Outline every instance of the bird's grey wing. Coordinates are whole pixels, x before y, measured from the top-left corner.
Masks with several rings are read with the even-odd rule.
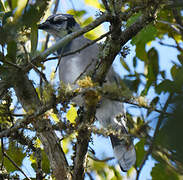
[[[121,133],[119,134],[129,135],[121,119],[118,120],[116,117],[117,115],[125,113],[124,112],[123,104],[119,102],[110,100],[108,99],[103,99],[99,107],[96,112],[96,116],[103,128],[111,129],[114,133],[117,132]],[[114,154],[122,170],[122,171],[126,171],[130,169],[133,164],[134,166],[136,159],[136,154],[134,146],[132,142],[132,141],[127,142],[125,139],[118,138],[117,136],[111,135],[110,136],[110,137],[114,152]]]
[[[70,84],[74,83],[77,78],[85,71],[87,71],[83,74],[87,75],[86,74],[94,65],[98,59],[98,48],[97,44],[93,44],[95,45],[90,46],[79,52],[72,55],[67,56],[62,58],[59,67],[59,79],[65,83],[70,83]],[[73,40],[71,45],[70,46],[70,52],[74,51],[80,48],[87,43],[91,41],[87,39],[82,36]],[[92,64],[91,65],[91,66],[88,65]],[[88,68],[88,69],[85,68],[89,67]]]
[[[91,67],[87,69],[87,73],[93,65],[95,65],[98,60],[98,46],[95,44],[83,50],[79,53],[69,56],[62,58],[59,68],[59,74],[60,80],[66,83],[72,83],[85,71],[87,66],[92,63]],[[100,123],[104,128],[110,127],[115,131],[121,131],[126,134],[128,134],[123,124],[115,121],[116,116],[123,112],[123,108],[122,103],[104,98],[96,112],[96,116]],[[135,150],[132,142],[127,146],[125,140],[120,139],[115,136],[111,135],[110,137],[111,141],[114,151],[114,153],[119,163],[122,170],[126,171],[135,163],[136,157]],[[70,47],[72,51],[77,49],[89,41],[83,37],[79,37],[73,41]],[[111,68],[106,78],[108,83],[114,82],[118,83],[120,77],[115,73],[113,69]],[[79,96],[74,99],[75,103],[79,105],[79,106],[83,105],[82,98]]]

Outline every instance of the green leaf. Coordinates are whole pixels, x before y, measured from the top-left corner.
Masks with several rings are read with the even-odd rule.
[[[48,174],[49,172],[50,174],[50,165],[47,155],[46,155],[45,151],[42,150],[41,153],[42,151],[42,168],[44,172]]]
[[[129,67],[122,57],[121,56],[120,61],[121,63],[124,68],[129,72],[130,72],[130,68]]]
[[[142,96],[146,96],[153,82],[149,80],[148,80],[146,84],[144,89],[142,90],[141,95]]]
[[[27,154],[23,153],[24,149],[17,145],[16,144],[15,142],[11,141],[8,146],[9,147],[5,148],[5,151],[12,160],[20,167],[21,167],[23,160],[26,156],[26,155]],[[4,161],[4,165],[7,171],[9,172],[13,172],[17,170],[17,168],[5,157]],[[0,159],[2,159],[2,153],[0,148]]]
[[[91,23],[93,20],[93,18],[92,17],[88,17],[90,18],[85,19],[83,23],[82,22],[82,27],[87,25]]]
[[[147,55],[145,49],[145,45],[149,42],[155,39],[156,35],[157,35],[157,31],[155,27],[151,24],[149,25],[148,25],[144,28],[133,38],[132,39],[131,43],[132,45],[136,45],[136,56],[140,59],[144,61],[148,60],[147,59]]]
[[[159,101],[159,96],[158,96],[154,98],[153,99],[150,103],[150,106],[155,107],[153,106],[157,106],[156,105]]]
[[[58,115],[59,114],[56,114],[52,112],[51,111],[50,115],[56,123],[60,122]]]
[[[8,57],[13,61],[15,61],[16,57],[17,49],[17,43],[16,42],[12,40],[12,41],[9,42],[7,48],[8,53],[7,56]]]
[[[167,79],[162,82],[155,88],[157,93],[160,94],[162,92],[167,92],[176,93],[174,92],[178,93],[182,93],[181,88],[182,90],[183,79],[183,75],[182,77],[183,72],[183,68],[176,68],[176,70],[174,66],[172,70],[171,71],[171,72],[174,78],[174,81],[171,81]]]
[[[147,76],[148,80],[152,82],[152,83],[155,82],[156,82],[158,74],[159,74],[159,60],[158,53],[155,48],[151,48],[148,52],[147,55],[148,59],[147,66],[148,68],[148,72]]]
[[[37,167],[36,166],[36,159],[34,155],[35,154],[31,154],[29,158],[29,159],[31,163],[32,168],[33,168],[35,171]]]
[[[64,153],[67,154],[69,151],[70,142],[70,138],[64,138],[62,141],[62,148]]]
[[[85,34],[85,37],[91,40],[93,40],[99,37],[103,34],[104,34],[105,31],[103,26],[101,25],[100,25],[94,29],[90,31]]]
[[[162,154],[158,154],[160,157],[159,159],[155,158],[158,162],[161,157],[165,162],[166,161],[170,162],[175,168],[177,165],[183,167],[183,146],[182,141],[183,133],[182,129],[183,125],[182,116],[183,108],[182,104],[183,100],[183,91],[181,91],[180,94],[175,94],[171,101],[168,109],[170,109],[171,114],[164,117],[163,121],[162,126],[157,135],[156,142],[158,145],[167,151],[169,155],[167,157]],[[170,159],[168,158],[171,157]]]
[[[13,11],[16,7],[17,9],[18,1],[21,1],[19,0],[13,0],[12,2],[11,0],[12,9]]]
[[[71,123],[75,123],[75,122],[77,115],[77,110],[76,109],[72,104],[66,115],[66,117],[70,122]]]
[[[38,0],[40,1],[35,1],[35,3],[29,3],[25,6],[27,6],[26,8],[26,12],[23,8],[22,11],[23,9],[23,14],[19,20],[19,22],[24,23],[22,24],[27,26],[25,27],[31,27],[33,25],[37,24],[40,20],[41,16],[42,18],[44,14],[45,16],[45,12],[48,7],[48,6],[50,2],[50,0],[46,0],[42,1]],[[20,1],[21,2],[20,0],[18,2]]]
[[[83,14],[84,16],[87,12],[84,10],[77,11],[73,9],[69,10],[68,9],[67,13],[75,16],[77,18],[75,19],[83,17]]]
[[[146,28],[144,28],[133,38],[131,42],[133,44],[131,45],[136,45],[140,43],[143,44],[145,44],[155,39],[156,35],[157,35],[157,31],[156,27],[155,27],[151,24],[146,26],[144,27]]]
[[[179,68],[175,65],[173,65],[170,71],[171,71],[171,72],[172,77],[175,81],[177,73]]]
[[[15,15],[15,19],[20,16],[27,3],[28,0],[21,1],[19,0],[17,3],[17,7],[14,17]]]
[[[2,0],[0,0],[0,13],[1,11],[5,12],[5,8],[4,4]]]
[[[137,156],[136,162],[136,166],[139,167],[143,159],[146,152],[144,149],[145,143],[146,142],[145,139],[140,140],[135,146],[136,152],[136,158]]]
[[[141,80],[139,75],[136,71],[135,74],[130,74],[125,77],[125,79],[123,79],[123,81],[130,90],[136,92],[138,91],[139,85],[141,82]]]
[[[75,134],[71,134],[70,136],[66,137],[62,140],[62,148],[65,154],[67,154],[69,152],[69,148],[71,144],[73,138],[74,139],[76,137]]]
[[[154,167],[153,167],[151,172],[152,180],[166,180],[164,179],[169,180],[179,180],[179,179],[178,175],[169,168],[164,164],[163,163],[159,164],[161,163],[156,163]]]
[[[175,91],[175,87],[173,81],[167,79],[165,80],[156,86],[155,91],[156,89],[156,93],[160,94],[162,92],[174,92]]]
[[[31,30],[31,37],[30,35],[31,43],[31,56],[34,56],[37,48],[38,38],[38,34],[37,25],[35,24],[36,25],[32,25]]]
[[[105,10],[104,6],[101,4],[100,4],[98,0],[85,0],[85,2],[86,4],[95,8],[99,9],[101,9],[99,10],[104,12]]]
[[[145,49],[145,44],[141,43],[138,43],[136,46],[136,50],[135,48],[136,53],[136,57],[140,59],[141,60],[146,62],[147,60],[147,53]]]
[[[112,177],[111,180],[117,180],[122,179],[122,177],[119,171],[113,166],[109,166],[109,169],[112,170],[115,176]],[[129,172],[129,171],[128,170],[128,172]]]
[[[140,81],[140,78],[138,77],[137,76],[135,80],[125,79],[123,79],[123,81],[128,88],[132,91],[137,92]]]
[[[136,68],[137,64],[137,57],[134,57],[133,60],[133,67]]]
[[[163,71],[160,71],[160,74],[164,80],[166,77],[166,73],[163,69]]]
[[[127,21],[126,27],[128,27],[134,23],[141,15],[143,13],[140,12],[138,13],[137,13],[131,16]]]
[[[147,69],[147,73],[146,78],[147,76],[147,81],[144,89],[141,93],[142,96],[148,95],[147,94],[149,90],[152,85],[156,85],[157,77],[159,73],[159,59],[158,54],[155,48],[152,48],[148,51],[147,56],[147,61],[145,63],[145,68]]]
[[[180,63],[183,65],[183,54],[179,54],[178,56],[177,54],[177,57]]]
[[[41,166],[42,164],[42,169],[44,173],[49,174],[50,172],[50,164],[46,154],[42,149],[41,151],[41,164],[42,162]],[[37,167],[36,156],[35,158],[35,153],[33,153],[32,155],[31,153],[29,160],[30,158],[32,168],[36,171]]]

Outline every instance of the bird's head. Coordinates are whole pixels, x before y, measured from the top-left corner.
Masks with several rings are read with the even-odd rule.
[[[73,16],[68,14],[54,14],[56,15],[52,15],[47,18],[46,21],[41,24],[38,25],[38,29],[41,29],[47,32],[57,38],[61,38],[68,34],[72,33],[77,25],[77,24]]]

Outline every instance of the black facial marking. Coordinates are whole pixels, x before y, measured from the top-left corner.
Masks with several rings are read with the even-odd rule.
[[[55,18],[55,15],[50,16],[47,20],[50,24],[59,25],[60,25],[64,22],[67,22],[66,27],[66,31],[67,29],[68,34],[72,33],[72,28],[75,26],[76,22],[72,15],[66,14],[57,14],[58,16],[58,18]]]
[[[72,17],[74,16],[70,16],[67,21],[67,25],[66,29],[68,33],[68,34],[72,33],[72,28],[75,26],[76,22],[74,18]]]

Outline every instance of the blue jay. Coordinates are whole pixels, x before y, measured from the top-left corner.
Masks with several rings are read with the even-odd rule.
[[[67,84],[74,84],[75,80],[85,71],[89,71],[90,68],[95,65],[98,59],[99,47],[96,43],[84,49],[80,52],[64,57],[63,56],[59,65],[59,80]],[[96,117],[99,121],[103,128],[110,128],[114,131],[119,132],[119,131],[124,134],[128,135],[128,133],[122,122],[117,120],[117,115],[124,113],[124,109],[122,103],[105,98],[102,98],[101,102],[99,106],[96,111]],[[75,20],[72,15],[66,14],[56,14],[48,17],[46,21],[39,25],[38,24],[38,28],[43,30],[54,36],[55,40],[62,38],[66,35],[78,30],[80,27],[78,23]],[[132,142],[127,144],[125,140],[121,139],[114,135],[110,135],[110,137],[116,159],[117,159],[122,171],[126,171],[129,170],[136,160],[136,154],[134,146]],[[79,36],[81,37],[76,38],[67,44],[62,50],[58,50],[58,53],[64,53],[76,50],[82,46],[91,41],[83,36]],[[118,83],[119,77],[114,71],[112,67],[107,75],[106,79],[106,83],[114,83],[114,82]],[[77,97],[74,101],[79,106],[83,106],[82,98]],[[88,69],[89,64],[91,65]]]

